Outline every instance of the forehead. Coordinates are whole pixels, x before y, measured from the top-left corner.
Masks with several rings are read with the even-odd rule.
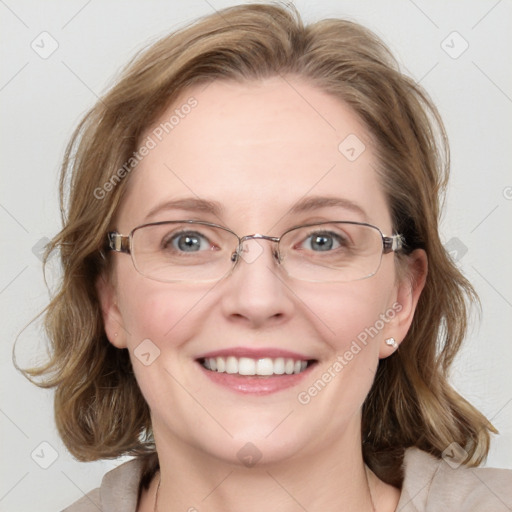
[[[243,83],[219,81],[186,89],[173,104],[143,135],[140,143],[152,147],[131,175],[128,193],[118,216],[121,228],[125,230],[152,219],[146,216],[162,203],[190,198],[214,202],[220,207],[215,216],[235,228],[242,223],[246,229],[263,230],[298,212],[292,207],[299,201],[312,197],[328,197],[356,203],[363,209],[365,218],[353,211],[345,211],[334,201],[324,203],[339,220],[365,220],[387,230],[390,223],[388,211],[376,171],[377,165],[369,134],[355,113],[340,100],[299,79],[276,77],[260,81]],[[164,212],[155,220],[166,220]],[[313,201],[317,210],[323,205]]]

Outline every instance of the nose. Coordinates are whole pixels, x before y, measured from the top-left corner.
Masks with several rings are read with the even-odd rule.
[[[286,322],[291,316],[294,309],[293,296],[285,281],[285,275],[277,259],[277,248],[273,238],[256,236],[252,237],[245,237],[242,241],[243,251],[240,252],[238,261],[230,276],[223,283],[224,288],[221,301],[224,315],[232,322],[243,324],[251,328],[259,328]]]

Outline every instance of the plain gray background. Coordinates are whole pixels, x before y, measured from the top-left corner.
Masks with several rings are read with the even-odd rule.
[[[10,359],[14,338],[47,302],[48,296],[41,272],[40,247],[60,229],[57,195],[57,178],[64,147],[80,118],[112,83],[119,69],[140,49],[164,35],[202,15],[239,2],[213,0],[123,1],[75,0],[44,2],[16,0],[0,0],[0,45],[1,171],[0,207],[2,272],[0,277],[1,345],[1,397],[0,412],[1,444],[0,511],[58,511],[100,483],[102,474],[119,462],[77,463],[66,451],[55,431],[51,392],[33,387],[14,368]],[[488,465],[512,468],[512,267],[511,263],[512,175],[510,168],[512,132],[512,1],[447,1],[416,0],[368,1],[295,1],[306,22],[326,17],[346,17],[360,22],[377,32],[393,50],[405,70],[428,90],[444,118],[452,148],[452,175],[442,227],[442,238],[481,296],[483,307],[481,322],[474,322],[468,340],[451,373],[455,387],[493,421],[502,434],[494,438]],[[21,363],[35,359],[44,347],[37,322],[21,334],[17,349]],[[53,263],[49,280],[57,278]]]

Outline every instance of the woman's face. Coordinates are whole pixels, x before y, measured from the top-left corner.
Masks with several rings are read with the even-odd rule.
[[[394,350],[383,342],[392,335],[399,343],[407,332],[419,292],[405,282],[398,284],[393,254],[384,255],[378,272],[371,278],[350,282],[307,282],[291,278],[272,256],[273,241],[247,241],[247,252],[230,275],[215,283],[163,283],[140,275],[128,255],[115,253],[113,284],[99,283],[107,336],[119,348],[128,348],[138,382],[151,410],[157,445],[188,446],[197,454],[250,465],[251,461],[272,462],[332,449],[338,443],[354,444],[359,439],[361,407],[373,381],[379,358],[390,356]],[[340,101],[299,80],[274,78],[259,82],[240,84],[219,81],[187,90],[141,139],[151,147],[130,178],[129,189],[116,220],[116,229],[124,235],[143,223],[184,219],[203,220],[227,226],[240,236],[257,233],[279,236],[292,226],[319,221],[362,221],[378,226],[386,236],[392,233],[390,213],[375,170],[378,164],[366,129],[352,111]],[[204,355],[256,359],[271,360],[279,367],[278,358],[314,361],[304,372],[295,375],[251,376],[213,372],[199,362]],[[193,96],[193,108],[181,108]],[[211,202],[218,207],[216,212],[207,207]]]

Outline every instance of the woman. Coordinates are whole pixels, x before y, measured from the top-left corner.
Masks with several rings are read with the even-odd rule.
[[[382,42],[362,26],[342,20],[327,20],[305,27],[293,9],[266,5],[247,5],[224,10],[157,42],[130,65],[114,88],[90,112],[77,129],[67,151],[61,181],[62,198],[70,187],[64,228],[51,244],[61,252],[64,274],[61,290],[47,310],[46,325],[54,348],[47,366],[28,371],[32,377],[46,375],[45,386],[54,386],[57,426],[68,449],[82,461],[132,454],[136,458],[106,475],[101,487],[67,509],[71,511],[278,510],[414,511],[433,510],[510,510],[510,471],[475,469],[487,455],[492,424],[451,388],[446,375],[463,339],[469,302],[477,297],[446,253],[438,236],[439,203],[448,175],[448,155],[443,127],[435,108],[421,89],[401,73]]]

